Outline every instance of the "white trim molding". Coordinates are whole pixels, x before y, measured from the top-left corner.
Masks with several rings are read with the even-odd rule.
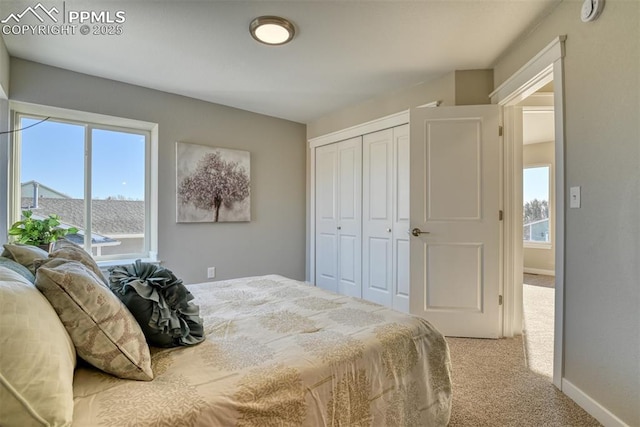
[[[553,249],[553,245],[550,243],[543,243],[527,241],[523,241],[523,247],[527,249],[540,249],[549,250]]]
[[[553,80],[553,74],[549,71],[553,68],[553,63],[559,59],[564,57],[565,53],[564,43],[566,39],[566,35],[560,35],[550,43],[534,57],[504,82],[493,92],[489,95],[491,99],[491,103],[503,105],[514,103],[526,98],[543,86]]]
[[[409,123],[409,110],[405,110],[397,113],[367,122],[334,132],[313,138],[308,140],[310,149],[337,142],[359,136]]]
[[[566,395],[577,403],[581,407],[606,427],[631,427],[599,403],[565,378],[562,378],[562,390]]]

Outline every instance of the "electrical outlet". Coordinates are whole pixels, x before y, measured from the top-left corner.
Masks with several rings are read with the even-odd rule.
[[[216,268],[214,267],[209,267],[207,270],[207,278],[215,278],[216,272]]]

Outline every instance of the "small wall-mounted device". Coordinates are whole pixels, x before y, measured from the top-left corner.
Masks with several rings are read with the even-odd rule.
[[[604,0],[584,0],[581,11],[581,20],[584,22],[588,22],[593,21],[598,18],[601,13],[604,6]]]
[[[570,208],[580,208],[581,206],[581,191],[580,186],[576,186],[574,187],[570,187]]]

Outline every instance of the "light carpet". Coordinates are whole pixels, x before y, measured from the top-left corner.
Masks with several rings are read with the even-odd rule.
[[[450,426],[471,426],[566,427],[570,426],[581,427],[601,426],[598,422],[570,399],[559,391],[551,382],[553,357],[553,305],[554,291],[548,280],[540,277],[527,280],[526,274],[525,282],[530,283],[535,279],[541,279],[543,283],[536,286],[524,285],[525,334],[514,338],[494,340],[455,338],[447,338],[450,348],[453,373],[453,402]]]

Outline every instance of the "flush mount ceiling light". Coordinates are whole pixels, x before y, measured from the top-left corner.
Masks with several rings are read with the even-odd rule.
[[[250,25],[250,33],[254,39],[262,43],[270,45],[282,45],[287,43],[292,40],[295,34],[295,29],[293,24],[289,21],[283,18],[275,16],[261,16],[253,20]]]

